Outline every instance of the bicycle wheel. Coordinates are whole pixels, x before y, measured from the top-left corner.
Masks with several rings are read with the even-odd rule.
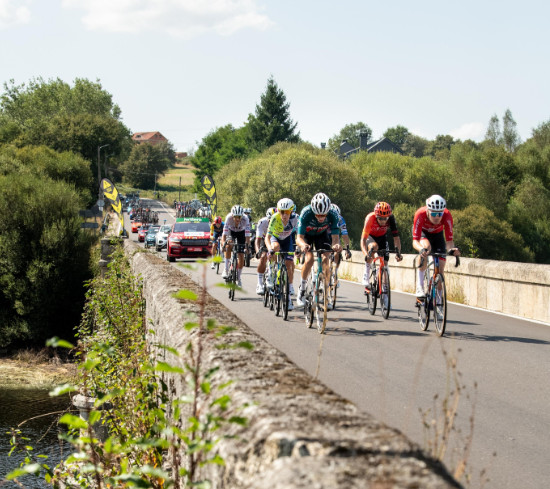
[[[219,274],[220,263],[223,261],[223,258],[220,252],[220,245],[218,242],[216,254],[216,258],[218,259],[215,264],[216,275],[217,274]]]
[[[306,290],[303,297],[304,305],[304,316],[307,327],[310,328],[312,327],[314,317],[313,300],[312,291],[311,278],[309,278],[306,286]]]
[[[373,267],[371,272],[370,283],[369,288],[370,286],[370,292],[366,296],[368,310],[371,315],[375,314],[377,303],[378,284],[377,277],[377,268]]]
[[[264,307],[267,307],[269,303],[270,292],[266,282],[266,273],[264,273],[263,284],[263,288],[264,292],[263,295],[263,303]]]
[[[227,280],[227,283],[229,287],[229,298],[233,301],[234,299],[236,283],[236,277],[234,279],[234,275],[236,276],[236,271],[234,271],[232,263],[229,272],[229,280]]]
[[[418,316],[420,327],[422,331],[426,331],[428,329],[430,318],[430,306],[431,290],[430,281],[427,275],[425,275],[424,285],[424,289],[426,296],[421,302],[417,300]]]
[[[324,274],[321,272],[318,277],[318,283],[315,296],[314,301],[315,316],[317,324],[317,328],[320,334],[322,334],[325,332],[327,317],[327,311],[328,293],[327,286]]]
[[[285,265],[282,267],[280,278],[280,293],[282,302],[283,314],[283,319],[288,321],[288,305],[290,298],[290,294],[288,276],[288,272]]]
[[[389,273],[387,267],[383,267],[381,273],[381,279],[380,306],[382,315],[384,319],[388,319],[391,305],[391,295]]]
[[[433,313],[435,326],[439,336],[444,336],[446,325],[447,307],[446,290],[444,278],[441,274],[438,274],[434,280],[433,293]]]
[[[335,308],[337,297],[337,283],[338,279],[337,274],[337,269],[334,263],[331,267],[331,272],[329,288],[329,301],[332,305],[331,310],[334,310]]]

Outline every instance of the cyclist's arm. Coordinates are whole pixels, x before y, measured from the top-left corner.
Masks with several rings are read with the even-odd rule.
[[[296,239],[296,244],[302,251],[309,247],[305,240],[305,236],[302,234],[297,234]]]
[[[342,247],[340,243],[339,235],[337,234],[333,234],[331,235],[332,239],[332,249],[336,252],[338,252],[342,250]]]

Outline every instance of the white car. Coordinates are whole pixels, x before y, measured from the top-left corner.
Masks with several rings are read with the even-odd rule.
[[[170,233],[171,229],[171,225],[166,225],[166,224],[161,226],[157,234],[156,235],[156,241],[155,245],[156,251],[160,251],[165,248],[166,248],[167,244],[168,234]]]

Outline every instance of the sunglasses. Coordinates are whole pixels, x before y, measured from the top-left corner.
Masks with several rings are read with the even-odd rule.
[[[432,212],[429,214],[433,217],[439,217],[443,216],[443,212]]]
[[[315,217],[318,218],[322,218],[326,217],[326,214],[315,214]]]
[[[279,210],[279,211],[281,214],[290,215],[292,211],[290,210]]]
[[[378,220],[383,220],[385,221],[389,219],[389,217],[377,217]]]

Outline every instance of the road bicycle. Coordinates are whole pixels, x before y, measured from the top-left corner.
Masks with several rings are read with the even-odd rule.
[[[294,257],[295,252],[275,252],[276,261],[271,268],[271,282],[274,286],[270,288],[266,286],[265,292],[272,297],[268,300],[270,307],[270,309],[275,311],[277,317],[281,312],[284,320],[288,319],[290,296],[290,280],[286,263],[288,257]]]
[[[303,297],[304,305],[304,313],[306,325],[311,329],[314,317],[316,319],[317,329],[320,334],[324,334],[326,328],[327,316],[329,301],[328,284],[323,270],[322,259],[324,253],[329,253],[332,260],[335,252],[324,249],[312,251],[317,254],[313,273],[309,273],[306,289]]]
[[[238,286],[238,254],[244,252],[245,245],[235,243],[232,248],[232,254],[230,260],[228,277],[225,279],[227,284],[229,285],[229,298],[234,302],[235,294],[235,290]],[[232,243],[228,240],[225,245],[224,248]]]
[[[428,254],[430,258],[427,269],[425,273],[423,287],[425,298],[417,300],[418,316],[420,326],[423,331],[427,331],[430,320],[430,311],[433,311],[434,324],[437,332],[440,337],[445,333],[447,314],[447,299],[445,282],[444,277],[440,272],[439,260],[446,257],[447,253],[432,253]],[[459,257],[456,256],[455,268],[460,264]],[[423,265],[424,258],[422,257],[420,261],[419,267]]]
[[[330,257],[330,274],[328,294],[328,302],[332,307],[329,309],[333,310],[335,309],[337,297],[338,280],[338,276],[337,274],[338,270],[338,266],[335,259],[337,255],[333,253]],[[341,251],[340,253],[340,261],[341,259]]]
[[[391,291],[389,271],[385,258],[389,258],[390,253],[400,254],[396,251],[391,251],[387,248],[383,253],[373,250],[369,251],[366,259],[374,255],[374,258],[371,264],[371,270],[369,278],[369,282],[368,291],[365,291],[368,311],[371,315],[375,314],[378,299],[379,300],[381,313],[384,319],[388,319],[391,307]]]
[[[216,248],[216,253],[213,257],[214,267],[216,274],[219,274],[219,271],[220,265],[224,260],[221,247],[221,241],[219,237],[215,240]]]

